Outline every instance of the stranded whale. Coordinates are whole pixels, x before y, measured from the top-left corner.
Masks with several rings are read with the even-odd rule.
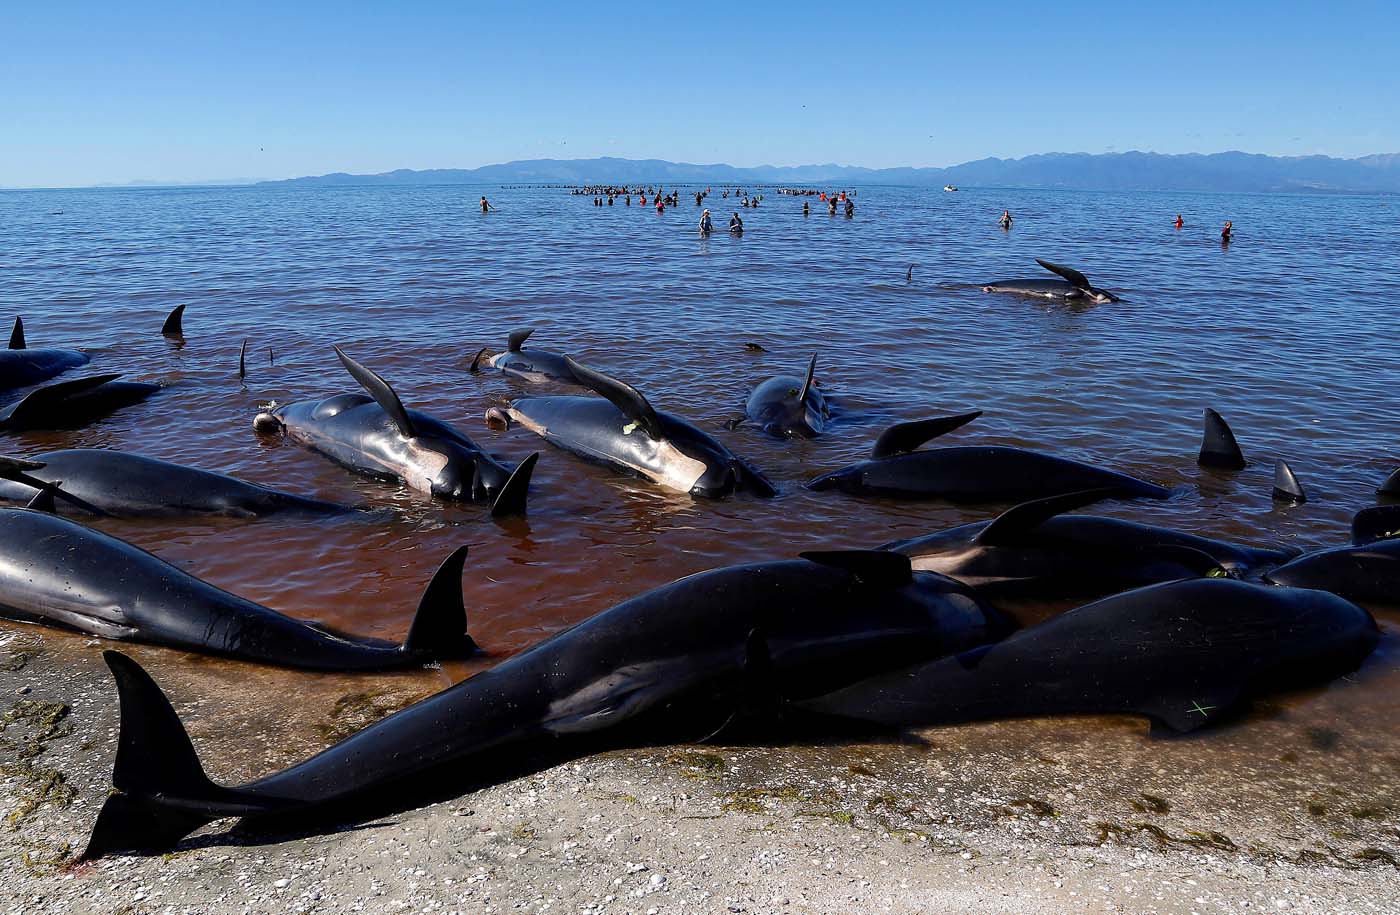
[[[1099,305],[1119,301],[1118,297],[1107,291],[1092,286],[1084,275],[1076,270],[1036,258],[1036,262],[1047,270],[1061,276],[1062,280],[1034,279],[998,281],[982,286],[983,292],[1002,292],[1076,302],[1088,301]]]
[[[486,364],[508,374],[530,382],[540,383],[552,380],[579,384],[563,355],[535,349],[524,349],[524,344],[536,328],[526,328],[513,331],[508,336],[508,351],[488,356],[485,360]],[[480,372],[480,365],[488,350],[484,347],[476,355],[469,370],[474,373]]]
[[[757,386],[746,403],[746,418],[760,425],[765,432],[781,437],[813,438],[821,434],[830,416],[830,410],[826,400],[814,381],[816,357],[813,353],[804,377],[778,376],[768,379]]]

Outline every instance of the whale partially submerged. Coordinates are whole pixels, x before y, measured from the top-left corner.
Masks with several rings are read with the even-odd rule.
[[[489,424],[507,427],[517,423],[543,437],[548,442],[592,462],[611,467],[680,492],[708,498],[721,498],[741,490],[769,498],[777,492],[764,475],[707,433],[679,416],[656,410],[637,389],[566,357],[566,363],[579,382],[601,396],[536,396],[513,399],[505,408],[494,407],[486,413]]]
[[[1119,494],[1113,489],[1096,489],[1019,504],[991,521],[962,525],[921,537],[893,542],[880,547],[909,556],[914,568],[941,573],[969,585],[988,598],[1096,598],[1155,583],[1209,574],[1217,566],[1238,577],[1261,567],[1280,564],[1298,555],[1297,549],[1250,547],[1136,522],[1100,516],[1065,514]]]
[[[824,431],[831,412],[825,397],[815,382],[816,354],[812,354],[804,377],[781,375],[766,380],[758,385],[746,402],[746,418],[760,426],[765,432],[779,437],[814,438]]]
[[[1034,297],[1055,299],[1071,302],[1090,302],[1096,304],[1105,304],[1120,301],[1113,293],[1093,286],[1083,274],[1075,269],[1056,264],[1037,258],[1036,262],[1047,270],[1060,276],[1061,280],[1032,279],[996,281],[983,286],[982,291],[992,293],[1009,293]]]
[[[477,648],[466,632],[466,618],[461,597],[461,573],[467,550],[461,547],[444,562],[425,591],[405,641],[398,645],[343,635],[290,617],[218,588],[125,541],[41,510],[4,508],[0,510],[0,617],[73,630],[106,639],[137,641],[275,665],[318,670],[362,670],[409,666],[434,660],[467,656]]]
[[[158,383],[119,381],[120,374],[111,373],[52,383],[32,390],[24,398],[0,412],[0,431],[56,430],[80,428],[97,421],[120,409],[142,402],[163,389]]]
[[[1265,581],[1289,587],[1326,590],[1366,606],[1400,606],[1400,539],[1387,538],[1374,540],[1360,545],[1345,546],[1308,553],[1267,573]]]
[[[692,575],[623,602],[497,665],[370,726],[287,770],[235,787],[219,786],[206,777],[182,724],[154,681],[132,660],[114,651],[106,654],[120,693],[121,726],[111,794],[97,818],[84,858],[122,850],[162,850],[207,822],[232,816],[274,821],[355,810],[399,789],[440,778],[460,787],[504,758],[514,760],[545,747],[565,757],[603,748],[706,738],[747,714],[762,715],[777,703],[822,695],[890,667],[957,652],[1004,634],[1004,623],[966,588],[939,575],[912,571],[907,560],[897,554],[860,551],[804,554],[806,558],[735,566]]]
[[[819,491],[835,489],[852,495],[920,500],[939,500],[964,503],[1019,502],[1092,489],[1114,488],[1122,498],[1166,499],[1171,493],[1164,487],[1120,473],[1070,459],[1010,446],[952,446],[915,451],[925,442],[963,426],[981,415],[981,410],[960,415],[899,424],[888,428],[876,441],[869,459],[829,473],[808,482],[808,488]]]
[[[7,391],[49,380],[71,369],[86,365],[91,358],[84,353],[72,350],[49,348],[28,348],[22,318],[16,317],[7,349],[0,350],[0,392]]]
[[[455,427],[422,412],[406,409],[386,380],[334,347],[342,364],[370,395],[347,393],[316,401],[302,401],[276,407],[256,415],[253,428],[262,434],[281,434],[347,468],[378,479],[397,480],[410,487],[447,500],[490,502],[493,517],[524,513],[529,482],[539,454],[532,454],[514,468],[508,467]]]
[[[118,450],[78,448],[37,454],[32,459],[0,458],[0,501],[26,504],[46,489],[54,488],[55,511],[65,515],[92,515],[121,517],[186,516],[263,517],[280,513],[333,514],[354,511],[350,507],[282,492],[222,474]]]
[[[484,358],[485,364],[511,376],[533,383],[556,381],[579,384],[563,355],[532,348],[524,349],[524,344],[536,329],[532,327],[512,331],[508,337],[508,348],[506,352],[489,355],[487,347],[479,350],[470,366],[470,372],[479,373]]]
[[[1077,608],[992,644],[856,683],[829,695],[795,703],[807,711],[895,728],[925,727],[999,718],[1083,714],[1135,714],[1178,732],[1189,732],[1229,719],[1257,695],[1321,683],[1354,670],[1375,649],[1380,632],[1368,611],[1332,593],[1252,584],[1229,579],[1201,578],[1148,586]]]

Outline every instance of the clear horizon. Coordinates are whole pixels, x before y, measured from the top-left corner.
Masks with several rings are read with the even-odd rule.
[[[1400,76],[1382,62],[1400,25],[1400,10],[1377,3],[1349,2],[1314,11],[1246,1],[1226,7],[1192,2],[1164,10],[1133,9],[1099,0],[1064,4],[1051,13],[1034,4],[942,11],[887,5],[852,14],[846,6],[779,3],[757,12],[737,5],[709,5],[702,14],[619,3],[580,19],[489,2],[468,8],[434,1],[365,10],[318,2],[288,7],[253,1],[236,9],[189,7],[161,1],[122,9],[85,1],[60,7],[22,7],[7,13],[7,53],[0,61],[0,79],[25,89],[0,99],[8,139],[0,148],[0,187],[38,187],[288,178],[337,172],[370,174],[400,169],[469,168],[524,159],[618,157],[737,165],[848,163],[865,167],[943,167],[986,157],[1015,158],[1054,151],[1182,153],[1239,150],[1279,156],[1320,155],[1350,158],[1400,149],[1400,123],[1390,99],[1400,98]]]

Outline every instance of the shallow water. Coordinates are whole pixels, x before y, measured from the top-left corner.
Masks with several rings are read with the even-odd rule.
[[[791,556],[801,549],[868,546],[991,515],[996,509],[868,501],[802,489],[803,480],[861,458],[887,423],[980,408],[987,414],[946,441],[1027,445],[1103,464],[1175,487],[1169,503],[1117,503],[1101,511],[1244,541],[1315,547],[1345,542],[1348,520],[1395,465],[1393,373],[1400,342],[1386,330],[1400,296],[1400,202],[1388,198],[861,188],[855,219],[801,214],[801,200],[770,193],[759,210],[743,210],[747,234],[698,239],[690,200],[661,216],[639,205],[602,207],[558,189],[364,188],[0,192],[0,316],[24,315],[31,346],[76,346],[93,354],[91,368],[169,384],[162,394],[84,431],[9,436],[2,450],[26,455],[68,446],[117,447],[231,473],[298,493],[392,509],[380,519],[116,522],[101,525],[222,586],[280,610],[357,632],[399,638],[435,565],[460,543],[473,545],[465,587],[474,636],[500,657],[648,588],[695,571],[740,561]],[[466,372],[478,347],[504,348],[508,330],[534,324],[533,346],[572,354],[636,385],[660,408],[687,416],[767,472],[783,490],[776,500],[696,501],[576,460],[520,428],[501,434],[484,428],[485,409],[535,389],[497,374]],[[358,478],[297,446],[260,441],[250,426],[259,405],[355,390],[330,349],[333,342],[384,374],[409,405],[449,420],[512,461],[540,449],[527,521],[492,524],[483,506],[443,506],[405,489]],[[816,350],[819,382],[841,411],[828,435],[812,442],[777,442],[751,427],[721,428],[765,376],[799,372]],[[988,280],[1043,276],[1035,256],[1075,266],[1123,302],[1082,308],[980,292]],[[1228,417],[1254,466],[1237,475],[1210,475],[1194,464],[1205,405]],[[1269,500],[1273,458],[1288,458],[1313,497],[1307,505],[1279,510]],[[187,302],[183,345],[158,335],[166,311]],[[1236,223],[1236,242],[1222,249],[1217,231],[1225,218]],[[236,377],[239,343],[249,340],[249,377]],[[717,189],[708,202],[722,226],[729,212]],[[1002,208],[1017,216],[1010,233],[995,227]],[[482,192],[499,208],[485,217],[474,209]],[[449,667],[460,677],[490,660]]]

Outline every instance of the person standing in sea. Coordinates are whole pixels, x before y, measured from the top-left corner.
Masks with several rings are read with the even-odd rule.
[[[1227,220],[1225,223],[1221,232],[1221,241],[1222,245],[1228,245],[1232,239],[1232,221]]]
[[[486,197],[482,196],[480,199],[481,212],[484,214],[489,212],[495,208],[491,205],[490,205]]]

